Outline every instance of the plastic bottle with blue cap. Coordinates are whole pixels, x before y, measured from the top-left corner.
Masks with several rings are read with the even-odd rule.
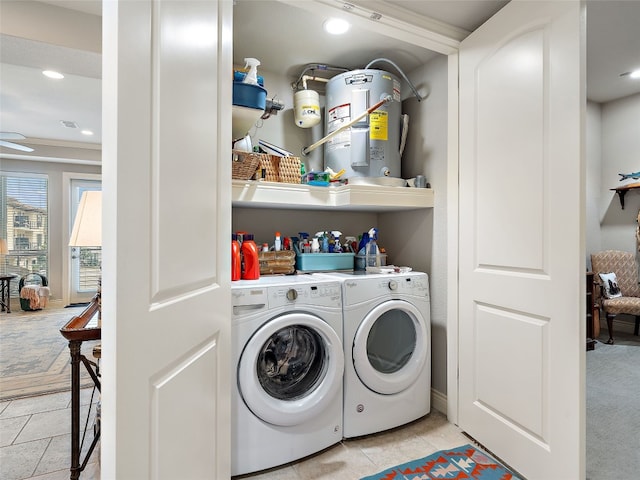
[[[365,247],[365,259],[367,267],[379,267],[380,263],[379,250],[377,244],[377,236],[378,230],[374,227],[369,230],[368,234],[369,240]]]
[[[342,247],[340,241],[340,237],[342,236],[342,232],[338,231],[332,231],[331,233],[334,239],[333,249],[333,253],[342,253]]]

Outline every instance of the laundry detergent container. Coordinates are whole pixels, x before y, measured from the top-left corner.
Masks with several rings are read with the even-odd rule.
[[[234,81],[233,86],[232,126],[233,139],[243,138],[258,119],[263,115],[266,105],[266,89],[259,85],[245,83]]]

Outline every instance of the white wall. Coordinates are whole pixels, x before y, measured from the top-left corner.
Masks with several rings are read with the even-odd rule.
[[[586,137],[586,240],[587,268],[590,268],[590,253],[601,250],[600,217],[601,175],[602,142],[601,137],[601,104],[593,102],[587,102]]]
[[[432,388],[444,394],[447,392],[447,351],[446,347],[447,301],[446,289],[447,279],[447,171],[447,56],[438,56],[419,69],[406,73],[420,92],[428,92],[428,97],[421,102],[410,96],[404,95],[405,89],[403,84],[403,113],[410,114],[410,124],[406,147],[402,161],[402,177],[411,178],[418,174],[424,174],[434,190],[434,208],[393,214],[381,214],[381,224],[387,232],[398,232],[387,241],[387,246],[393,254],[395,264],[411,266],[415,270],[428,272],[430,281],[432,341]]]
[[[624,211],[621,207],[618,195],[610,189],[629,183],[640,182],[633,179],[620,182],[618,173],[626,174],[640,171],[640,93],[621,99],[603,104],[601,111],[602,148],[600,202],[601,249],[615,249],[632,252],[636,250],[635,232],[637,223],[636,219],[640,208],[640,190],[630,191],[626,194]]]

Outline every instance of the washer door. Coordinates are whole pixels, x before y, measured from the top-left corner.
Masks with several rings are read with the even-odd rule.
[[[318,317],[305,313],[289,313],[270,320],[257,330],[247,343],[239,360],[238,373],[238,387],[247,406],[255,415],[264,421],[278,426],[291,426],[305,422],[316,416],[332,402],[341,388],[344,365],[343,347],[338,335],[328,324]]]
[[[360,325],[355,335],[353,346],[353,360],[356,373],[365,386],[378,394],[396,394],[411,386],[420,375],[424,367],[428,352],[428,326],[419,310],[411,303],[399,300],[390,300],[379,305],[369,312]]]

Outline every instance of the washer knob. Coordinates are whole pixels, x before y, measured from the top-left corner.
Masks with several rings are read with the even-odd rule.
[[[286,296],[288,300],[292,301],[296,300],[298,296],[298,292],[294,289],[289,289],[287,292]]]
[[[394,280],[390,280],[388,284],[388,288],[391,290],[397,290],[398,286],[397,282]]]

